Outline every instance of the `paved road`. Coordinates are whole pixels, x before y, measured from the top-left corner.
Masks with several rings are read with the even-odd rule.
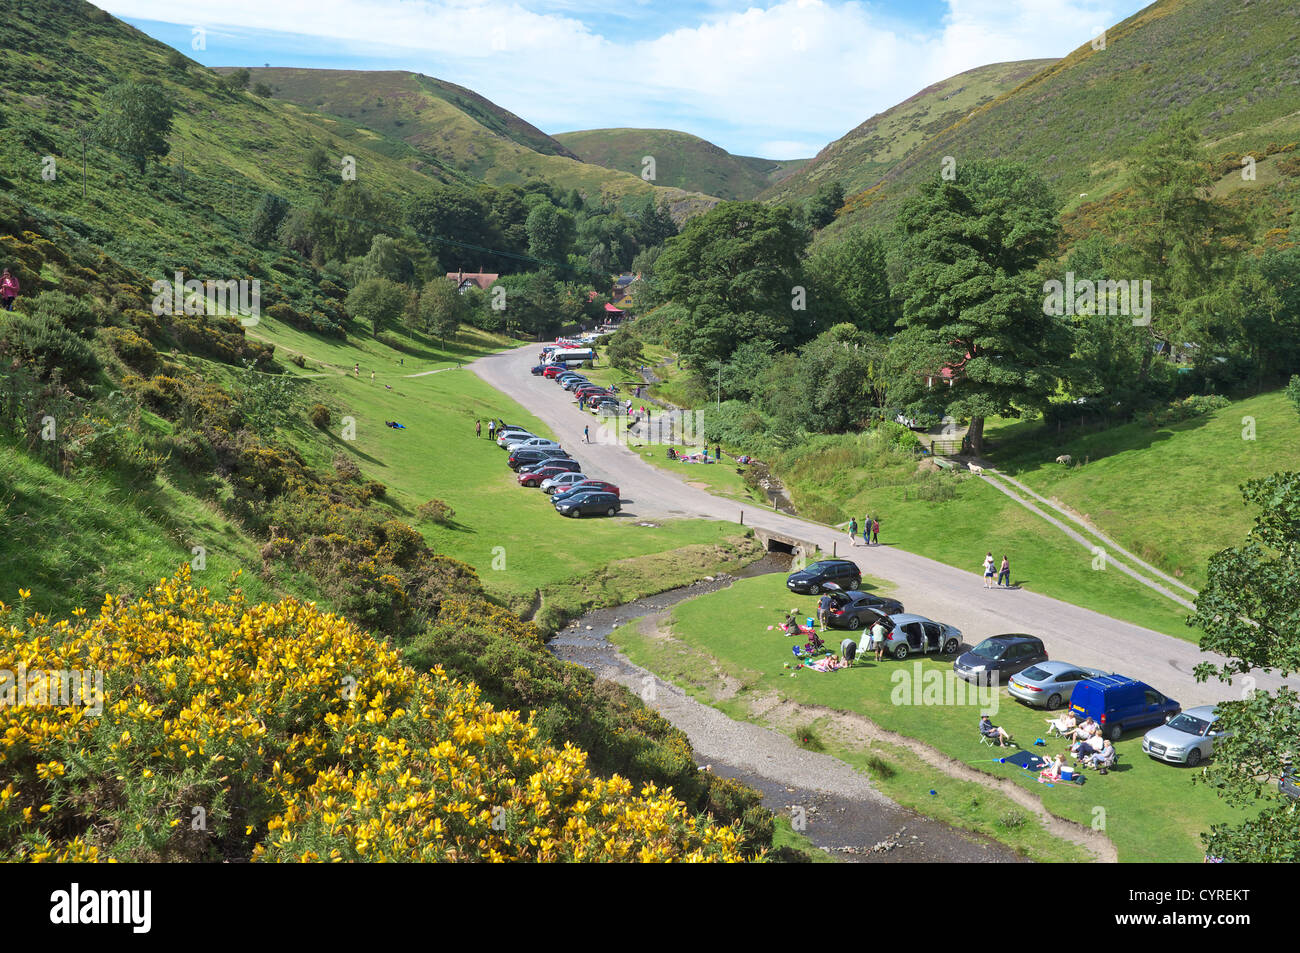
[[[893,595],[914,611],[960,627],[968,645],[998,633],[1025,632],[1043,636],[1052,657],[1126,674],[1143,680],[1178,700],[1184,708],[1237,696],[1242,683],[1229,687],[1216,682],[1198,683],[1191,672],[1205,657],[1196,645],[1026,590],[984,590],[982,577],[888,545],[848,547],[847,533],[754,506],[744,506],[746,525],[814,542],[828,552],[837,544],[840,555],[853,559],[865,573],[895,584]],[[683,467],[684,477],[651,466],[626,447],[614,443],[583,445],[583,427],[590,424],[596,441],[596,419],[579,411],[570,395],[552,381],[529,374],[539,346],[531,345],[483,358],[467,366],[486,382],[517,401],[552,428],[558,439],[583,463],[584,473],[619,484],[625,504],[622,518],[655,519],[686,516],[737,522],[742,504],[687,485],[692,468]],[[1274,691],[1282,681],[1278,677],[1255,672],[1256,686]],[[972,569],[983,563],[979,545],[972,546]],[[701,479],[707,480],[707,468],[700,467]]]

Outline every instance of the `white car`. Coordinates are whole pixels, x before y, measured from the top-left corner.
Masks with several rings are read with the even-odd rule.
[[[527,432],[519,432],[512,434],[507,434],[504,439],[500,441],[501,445],[509,449],[514,449],[529,440],[538,439],[534,434]]]
[[[1217,719],[1215,706],[1208,705],[1191,708],[1172,717],[1166,723],[1146,732],[1142,742],[1142,750],[1152,758],[1171,763],[1181,763],[1193,768],[1212,755],[1215,744],[1229,735]]]
[[[503,447],[513,441],[518,441],[531,438],[535,436],[529,432],[519,429],[507,429],[497,433],[495,439],[498,445]]]
[[[547,495],[552,495],[574,485],[589,480],[587,476],[581,473],[565,472],[542,481],[540,487]]]

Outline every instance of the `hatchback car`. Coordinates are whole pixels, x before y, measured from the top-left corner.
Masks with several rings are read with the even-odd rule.
[[[498,432],[495,437],[495,442],[502,447],[506,447],[511,443],[536,436],[529,432],[518,429],[502,431]]]
[[[1007,684],[1010,695],[1031,706],[1055,710],[1069,703],[1074,687],[1084,679],[1106,674],[1100,670],[1074,665],[1066,662],[1049,660],[1034,664],[1013,676]]]
[[[515,449],[558,449],[561,445],[557,442],[546,438],[538,437],[533,437],[515,444]]]
[[[840,590],[858,590],[861,584],[861,571],[853,562],[846,560],[821,560],[790,574],[787,579],[787,587],[793,592],[803,594],[818,594],[826,587],[826,583],[832,583]]]
[[[576,460],[551,458],[543,461],[536,465],[521,468],[518,472],[518,482],[523,486],[538,487],[546,479],[568,472],[576,472],[580,471],[580,466]]]
[[[598,491],[609,492],[617,497],[621,497],[620,487],[604,481],[588,479],[584,482],[573,486],[555,494],[553,500],[558,502],[565,498],[571,497],[583,492]]]
[[[890,615],[904,613],[904,605],[898,601],[855,590],[848,591],[829,591],[821,598],[826,602],[827,610],[825,616],[828,627],[858,630],[875,623],[879,613]]]
[[[1002,684],[1012,676],[1037,663],[1048,661],[1048,655],[1040,638],[1022,634],[1009,634],[990,637],[956,659],[953,666],[955,674],[967,681],[979,684],[990,684],[995,679]]]
[[[959,629],[915,614],[902,614],[889,616],[879,613],[881,620],[888,628],[884,644],[885,651],[895,658],[901,660],[914,653],[935,653],[952,654],[958,651],[962,642],[962,634]],[[866,610],[873,613],[878,610]]]
[[[621,510],[621,504],[615,494],[599,491],[587,491],[555,503],[555,510],[562,515],[573,517],[588,515],[603,514],[611,517]]]
[[[522,468],[537,464],[541,461],[553,458],[559,458],[572,459],[567,452],[559,448],[535,448],[533,449],[517,449],[512,451],[507,459],[507,463],[510,468],[517,471]]]
[[[1175,715],[1164,724],[1150,730],[1143,737],[1142,750],[1154,759],[1172,763],[1180,763],[1193,768],[1212,755],[1214,746],[1219,740],[1227,736],[1216,717],[1214,706],[1198,706]]]
[[[542,480],[539,485],[541,490],[548,495],[553,495],[560,491],[585,482],[588,478],[580,472],[556,473]]]

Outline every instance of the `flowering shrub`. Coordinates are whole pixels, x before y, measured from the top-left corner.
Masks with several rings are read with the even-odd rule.
[[[107,597],[97,617],[56,621],[0,603],[0,670],[102,672],[102,712],[96,716],[85,708],[0,704],[0,860],[497,860],[737,860],[738,830],[695,818],[670,792],[591,774],[584,751],[545,744],[530,719],[483,703],[476,686],[454,680],[439,669],[418,675],[391,649],[341,618],[294,600],[248,606],[238,590],[223,602],[192,586],[184,568],[133,603]]]

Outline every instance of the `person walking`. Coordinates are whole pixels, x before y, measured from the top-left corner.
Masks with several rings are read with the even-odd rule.
[[[4,268],[0,278],[0,307],[7,311],[12,311],[16,297],[20,292],[20,284],[9,268]]]
[[[856,540],[858,528],[858,524],[856,518],[851,518],[849,530],[851,545],[857,546]]]
[[[993,587],[994,569],[994,559],[990,550],[986,555],[984,562],[984,588],[988,589]]]
[[[354,363],[354,372],[355,376],[359,378],[359,363]]]
[[[584,426],[584,443],[590,443],[589,434],[589,426]]]
[[[476,437],[481,438],[482,424],[480,419],[476,419],[475,429],[476,431]]]
[[[879,545],[878,534],[880,523],[879,518],[873,518],[872,525],[872,531],[873,543]]]
[[[871,544],[872,518],[868,515],[863,517],[862,528],[862,532],[864,544],[869,546]]]
[[[1010,587],[1011,576],[1008,557],[1004,553],[997,579],[998,585],[1008,588]]]

